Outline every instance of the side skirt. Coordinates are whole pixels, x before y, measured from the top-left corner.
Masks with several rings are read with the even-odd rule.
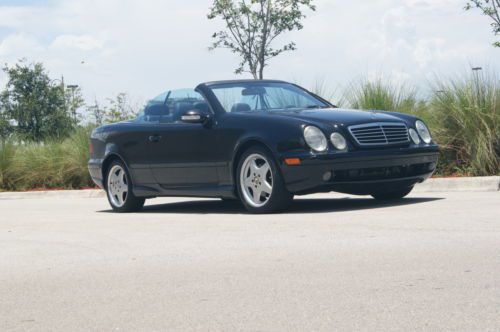
[[[134,185],[133,192],[135,196],[148,198],[159,197],[192,197],[215,198],[224,198],[233,199],[237,198],[234,187],[230,185],[201,185],[179,186],[163,186],[155,184],[148,184],[146,185]]]

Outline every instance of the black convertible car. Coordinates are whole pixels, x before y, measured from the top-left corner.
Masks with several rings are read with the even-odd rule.
[[[435,170],[438,158],[438,147],[432,140],[429,130],[422,121],[410,115],[377,111],[363,111],[339,109],[324,99],[294,84],[272,80],[240,80],[203,83],[194,89],[168,91],[150,101],[142,113],[134,120],[103,126],[94,131],[91,138],[91,158],[88,165],[90,173],[95,183],[106,190],[109,202],[115,211],[127,212],[140,210],[146,199],[161,196],[214,197],[225,199],[239,199],[249,212],[268,213],[284,209],[296,195],[334,191],[351,194],[370,195],[377,199],[400,199],[409,194],[414,185],[427,179]]]

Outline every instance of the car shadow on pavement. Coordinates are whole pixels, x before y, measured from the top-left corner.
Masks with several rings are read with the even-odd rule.
[[[388,201],[384,202],[369,198],[296,198],[293,203],[283,214],[323,213],[362,210],[419,204],[444,199],[439,197],[425,198],[425,197],[411,198],[411,197],[395,201]],[[173,203],[150,205],[145,206],[140,213],[190,214],[248,214],[238,201],[206,200],[193,200]],[[100,212],[111,212],[109,210]]]

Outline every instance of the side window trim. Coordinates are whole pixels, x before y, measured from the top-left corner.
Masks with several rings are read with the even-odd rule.
[[[196,103],[202,103],[206,104],[206,109],[204,105],[201,109],[208,111],[210,115],[215,115],[216,113],[207,96],[196,88],[197,89],[187,89],[171,90],[167,91],[164,100],[158,98],[152,99],[164,107],[168,107],[168,113],[160,113],[153,115],[151,114],[147,116],[145,114],[148,104],[146,105],[142,117],[140,114],[136,119],[136,124],[145,125],[169,125],[188,124],[180,121],[180,114],[184,112],[189,108],[194,107]]]

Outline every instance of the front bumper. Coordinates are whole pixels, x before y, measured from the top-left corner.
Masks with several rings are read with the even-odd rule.
[[[342,153],[335,153],[319,155],[309,154],[298,154],[281,156],[281,167],[286,186],[289,191],[298,195],[311,193],[336,191],[351,194],[363,195],[407,188],[424,181],[434,173],[438,162],[439,150],[437,145],[430,146],[376,150],[357,151]],[[284,163],[284,158],[301,158],[301,164],[297,166],[289,166]]]

